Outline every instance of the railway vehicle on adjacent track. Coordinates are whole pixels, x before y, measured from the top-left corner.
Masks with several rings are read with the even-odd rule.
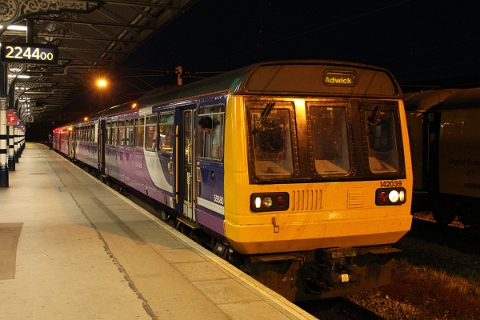
[[[480,122],[480,87],[471,89],[452,89],[432,90],[409,94],[405,96],[405,105],[409,130],[414,176],[414,185],[412,203],[412,210],[416,212],[427,211],[432,213],[435,220],[440,224],[447,225],[457,218],[461,222],[466,225],[477,225],[480,221],[478,211],[480,207],[480,136],[478,126]]]
[[[411,191],[413,182],[406,122],[401,89],[391,73],[384,69],[361,64],[319,60],[290,60],[259,63],[164,92],[151,92],[134,101],[95,113],[88,118],[55,130],[54,149],[94,169],[105,179],[136,190],[161,207],[160,217],[230,262],[291,301],[301,301],[345,295],[388,283],[390,279],[391,259],[399,250],[393,246],[411,227]],[[198,122],[213,124],[202,129]]]

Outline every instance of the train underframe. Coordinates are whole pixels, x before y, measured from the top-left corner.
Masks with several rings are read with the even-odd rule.
[[[386,285],[390,282],[393,256],[401,250],[395,248],[383,246],[379,247],[349,248],[321,249],[313,251],[252,256],[246,257],[244,271],[255,279],[292,302],[297,302],[335,297],[351,294],[370,288]]]

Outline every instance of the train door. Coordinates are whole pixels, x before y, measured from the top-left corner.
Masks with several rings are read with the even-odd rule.
[[[182,114],[181,139],[182,139],[179,151],[183,151],[183,159],[179,160],[183,167],[182,173],[182,183],[179,185],[183,187],[183,215],[187,218],[193,221],[197,221],[194,213],[195,193],[195,183],[194,185],[195,177],[194,178],[195,172],[194,168],[195,164],[195,148],[194,143],[195,125],[194,121],[195,117],[195,109],[189,109],[187,110],[183,110]]]
[[[101,173],[105,173],[105,146],[107,134],[106,133],[106,121],[104,120],[100,120],[99,123],[98,134],[99,136],[98,141],[99,147],[98,145],[99,167]]]

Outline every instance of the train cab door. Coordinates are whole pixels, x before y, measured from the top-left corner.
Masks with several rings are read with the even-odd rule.
[[[183,159],[179,160],[183,168],[181,178],[180,188],[182,188],[183,196],[183,216],[192,221],[196,221],[195,212],[195,176],[194,178],[195,172],[194,168],[195,166],[195,145],[194,147],[195,140],[194,136],[195,132],[195,125],[194,121],[195,117],[195,109],[188,109],[182,111],[181,141],[181,145],[178,152],[183,152]]]

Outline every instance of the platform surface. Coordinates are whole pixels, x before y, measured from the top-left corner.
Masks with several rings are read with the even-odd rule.
[[[28,143],[13,171],[9,173],[9,187],[0,189],[0,319],[250,319],[316,319],[175,230],[42,144]]]

